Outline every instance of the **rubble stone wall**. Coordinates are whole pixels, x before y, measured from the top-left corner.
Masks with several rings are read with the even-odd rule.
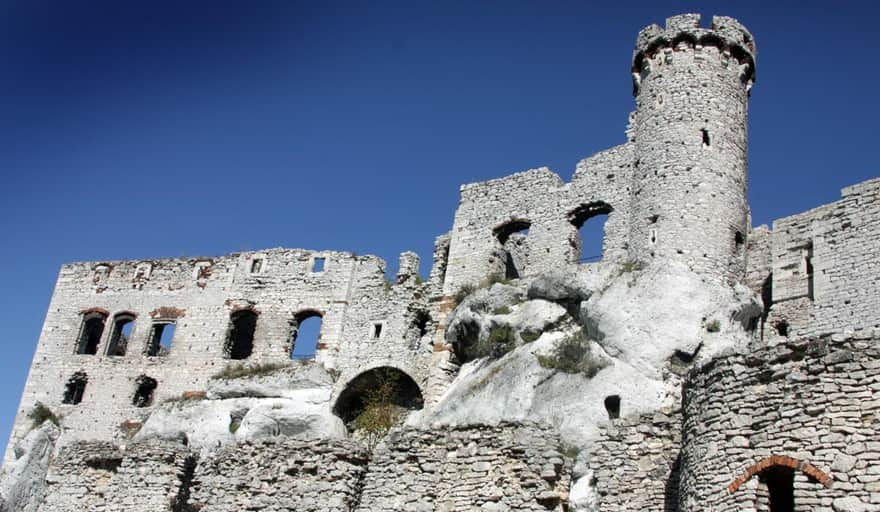
[[[569,464],[561,452],[558,436],[538,425],[526,423],[479,426],[440,428],[429,430],[407,429],[394,433],[378,449],[367,473],[358,512],[433,511],[485,510],[498,511],[534,511],[561,510],[569,489]]]
[[[593,473],[599,508],[602,512],[649,511],[674,512],[678,506],[679,455],[681,435],[681,410],[661,410],[656,413],[612,420],[607,426],[601,427],[599,437],[590,448],[589,465]]]
[[[880,445],[877,438],[880,414],[880,331],[871,337],[851,338],[843,336],[803,339],[758,350],[753,353],[722,356],[691,372],[685,385],[683,399],[683,435],[680,490],[682,512],[711,510],[716,511],[766,510],[769,490],[761,475],[770,467],[794,468],[793,491],[796,511],[873,510],[880,507]]]

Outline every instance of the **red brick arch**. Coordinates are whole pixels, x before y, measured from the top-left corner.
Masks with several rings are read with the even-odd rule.
[[[788,456],[780,455],[772,455],[752,465],[739,477],[729,484],[728,489],[729,493],[734,493],[747,481],[753,476],[762,472],[770,467],[781,466],[801,471],[809,477],[820,483],[827,488],[831,488],[832,482],[831,477],[811,464]]]

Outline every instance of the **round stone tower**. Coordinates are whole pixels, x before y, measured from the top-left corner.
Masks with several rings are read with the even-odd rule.
[[[633,59],[634,93],[637,107],[630,132],[634,139],[635,163],[632,198],[630,258],[650,264],[663,264],[672,260],[681,261],[708,281],[735,281],[744,277],[745,238],[750,224],[747,200],[747,111],[749,91],[755,79],[755,45],[751,34],[736,19],[714,16],[711,28],[700,28],[699,14],[685,14],[667,19],[665,29],[653,24],[639,32]]]

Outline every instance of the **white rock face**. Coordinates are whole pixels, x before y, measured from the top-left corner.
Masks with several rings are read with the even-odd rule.
[[[598,434],[598,427],[609,420],[605,397],[620,396],[620,416],[650,413],[662,407],[678,404],[681,380],[669,361],[692,363],[749,342],[751,335],[742,327],[761,312],[761,302],[743,287],[731,288],[725,284],[709,285],[682,266],[671,265],[644,271],[610,267],[600,274],[561,276],[538,278],[528,289],[528,299],[498,284],[465,300],[450,317],[447,341],[456,342],[455,336],[486,336],[493,326],[508,325],[521,334],[524,330],[544,331],[533,343],[521,343],[515,350],[495,360],[480,359],[464,364],[456,379],[434,410],[417,421],[425,425],[441,424],[496,423],[507,420],[546,421],[557,427],[565,442],[584,449]],[[543,368],[535,355],[549,355],[558,341],[575,334],[582,328],[591,340],[591,354],[605,361],[606,366],[593,376]],[[565,307],[542,298],[542,294],[561,302]],[[586,297],[572,312],[571,302]],[[505,307],[511,310],[504,315],[492,312]]]
[[[0,476],[0,511],[36,512],[44,497],[46,482],[45,478],[51,456],[54,450],[55,442],[60,432],[58,428],[50,422],[46,421],[38,428],[31,431],[14,449],[16,458],[13,462],[5,465]]]
[[[332,414],[330,403],[332,380],[324,369],[316,364],[299,368],[281,370],[267,375],[215,381],[210,384],[207,399],[171,402],[157,406],[135,438],[158,437],[174,438],[185,435],[190,445],[204,455],[233,442],[275,436],[286,436],[305,440],[321,438],[343,438],[348,434],[341,419]]]
[[[595,493],[594,488],[590,485],[590,481],[593,477],[592,471],[575,481],[571,488],[569,496],[569,506],[576,512],[598,512],[598,497]]]

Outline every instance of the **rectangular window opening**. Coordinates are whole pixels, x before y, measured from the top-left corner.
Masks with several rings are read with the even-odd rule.
[[[379,339],[381,335],[383,326],[381,323],[375,323],[373,324],[372,337],[374,339]]]
[[[162,322],[160,323],[154,323],[151,330],[150,341],[147,353],[148,356],[158,356],[160,357],[167,356],[170,352],[176,328],[175,324],[171,322]]]
[[[324,270],[326,257],[315,257],[313,263],[312,272],[316,273],[325,271]]]
[[[262,258],[258,258],[253,260],[251,264],[251,268],[250,272],[253,274],[256,274],[261,272],[263,265],[263,260]]]

